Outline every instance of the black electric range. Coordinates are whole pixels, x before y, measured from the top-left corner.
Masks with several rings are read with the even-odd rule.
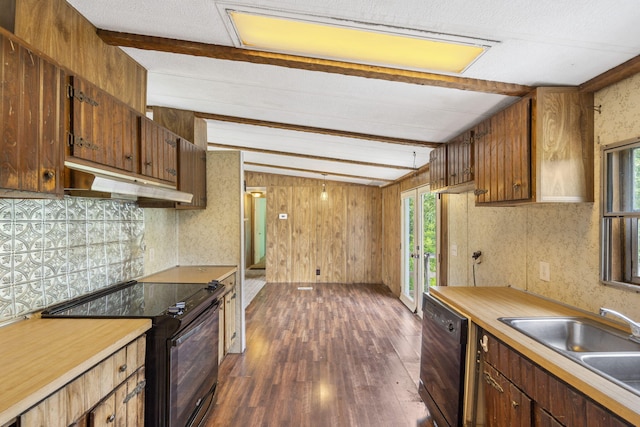
[[[178,283],[149,283],[129,281],[120,283],[51,307],[42,312],[42,317],[53,318],[148,318],[152,320],[152,327],[146,334],[145,372],[146,376],[145,403],[145,425],[156,427],[196,426],[203,421],[215,401],[218,367],[219,313],[220,297],[225,293],[225,286],[216,280],[208,284]]]

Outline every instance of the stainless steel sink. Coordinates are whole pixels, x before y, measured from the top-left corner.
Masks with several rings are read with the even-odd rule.
[[[618,330],[583,317],[538,317],[536,318],[501,318],[500,320],[543,344],[561,351],[578,352],[617,352],[640,351],[640,343],[630,340],[628,335]]]
[[[599,353],[597,354],[584,354],[579,358],[581,362],[594,370],[602,373],[608,376],[615,381],[621,382],[636,391],[636,393],[640,392],[640,353],[613,353],[605,354]]]
[[[528,336],[570,358],[599,374],[611,380],[635,393],[640,395],[640,343],[631,339],[629,334],[587,318],[579,317],[523,317],[519,318],[499,318],[499,320]]]

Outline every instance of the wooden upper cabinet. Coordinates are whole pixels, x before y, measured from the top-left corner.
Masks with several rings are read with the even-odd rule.
[[[475,143],[476,171],[475,175],[477,203],[508,202],[529,200],[531,196],[530,176],[531,118],[531,98],[527,97],[493,116],[475,128]]]
[[[63,183],[61,171],[63,166],[64,113],[64,71],[50,61],[40,56],[9,36],[0,36],[0,72],[2,76],[0,92],[0,188],[3,197],[21,197],[39,193],[44,196],[63,196]]]
[[[430,191],[437,191],[447,187],[447,144],[443,144],[430,151],[429,170],[430,176],[429,181],[430,187]]]
[[[474,153],[472,148],[473,144],[473,131],[467,131],[450,141],[432,150],[430,154],[430,190],[435,192],[450,193],[457,193],[468,191],[474,182]]]
[[[80,159],[126,172],[137,173],[139,169],[138,156],[138,128],[137,113],[128,106],[89,82],[76,76],[72,76],[69,80],[68,95],[71,99],[70,104],[71,116],[67,155],[76,159]]]
[[[477,204],[495,203],[512,204],[527,202],[580,202],[593,201],[593,94],[579,92],[578,88],[538,88],[529,95],[475,127],[475,191]]]
[[[158,179],[174,185],[177,183],[178,175],[177,155],[180,137],[172,132],[146,117],[140,116],[140,158],[141,174],[149,177]]]
[[[447,144],[447,186],[452,187],[469,183],[474,181],[474,154],[472,149],[473,131],[467,131],[455,138]]]
[[[206,150],[184,139],[180,139],[179,164],[178,190],[193,194],[193,198],[191,203],[177,203],[175,208],[182,209],[201,209],[206,208]]]

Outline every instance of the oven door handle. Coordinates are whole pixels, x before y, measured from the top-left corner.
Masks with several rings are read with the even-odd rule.
[[[211,313],[215,314],[213,315],[218,315],[218,307],[221,305],[219,300],[213,304],[204,312],[197,318],[201,320],[192,322],[198,324],[191,328],[184,331],[176,338],[171,341],[171,346],[175,347],[181,344],[191,336],[198,332],[204,327],[204,323],[201,319]]]

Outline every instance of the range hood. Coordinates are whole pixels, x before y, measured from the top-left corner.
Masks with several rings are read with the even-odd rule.
[[[184,203],[190,203],[193,197],[191,193],[180,191],[169,185],[159,183],[142,178],[102,169],[71,161],[65,161],[65,166],[68,170],[69,178],[66,182],[69,187],[64,189],[66,194],[81,196],[94,197],[116,198],[134,200],[140,197]]]

